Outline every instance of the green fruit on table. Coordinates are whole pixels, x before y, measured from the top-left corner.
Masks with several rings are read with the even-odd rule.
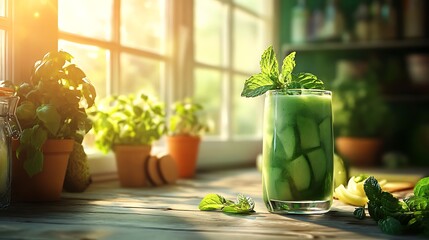
[[[338,186],[342,184],[345,186],[347,185],[348,178],[347,174],[348,175],[346,167],[344,162],[342,158],[336,154],[334,154],[334,189],[338,187]]]
[[[64,183],[64,189],[69,192],[82,192],[89,186],[92,181],[88,164],[88,159],[83,147],[80,143],[75,142],[73,150],[69,158],[69,160],[65,178]]]

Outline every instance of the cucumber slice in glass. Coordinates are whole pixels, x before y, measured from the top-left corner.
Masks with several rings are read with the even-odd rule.
[[[309,165],[303,154],[295,159],[289,162],[288,161],[287,169],[296,189],[300,191],[307,189],[310,185],[311,179],[311,170]]]
[[[308,153],[307,152],[307,157],[310,163],[314,178],[315,181],[318,182],[323,181],[324,178],[326,173],[327,165],[327,160],[325,152],[322,148],[318,148],[314,150]]]
[[[320,146],[319,129],[318,125],[314,119],[302,116],[298,116],[297,119],[297,124],[300,137],[301,149],[305,150],[318,147]]]
[[[277,199],[277,193],[276,182],[280,179],[282,179],[282,169],[275,167],[269,167],[271,168],[267,168],[266,172],[264,172],[264,178],[265,182],[264,183],[267,190],[267,194],[269,199]]]
[[[296,144],[296,137],[295,128],[292,126],[286,126],[285,128],[278,132],[277,133],[277,139],[283,147],[284,154],[286,159],[288,160],[292,160],[292,158],[295,154]]]
[[[289,200],[293,200],[289,182],[285,180],[280,180],[276,182],[276,200],[283,200],[281,201]]]

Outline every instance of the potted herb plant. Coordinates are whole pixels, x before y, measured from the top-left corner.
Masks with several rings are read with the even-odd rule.
[[[184,178],[192,178],[195,174],[196,165],[201,137],[202,134],[209,130],[201,117],[203,109],[202,105],[194,102],[189,98],[185,99],[186,100],[176,102],[172,107],[173,112],[169,119],[169,125],[167,141],[168,151],[176,162],[179,170],[179,177]]]
[[[363,78],[354,78],[338,80],[333,85],[333,95],[334,131],[336,135],[335,143],[337,152],[347,160],[351,165],[358,166],[368,166],[376,164],[381,152],[383,144],[383,137],[386,133],[389,125],[387,120],[388,108],[384,101],[376,83],[368,76]]]
[[[48,52],[41,60],[36,62],[29,83],[23,83],[16,88],[16,93],[20,100],[16,111],[16,115],[22,127],[22,133],[19,141],[13,142],[14,157],[12,181],[12,194],[16,201],[51,201],[60,199],[69,157],[75,142],[81,143],[85,135],[91,128],[91,123],[86,113],[86,108],[93,106],[96,95],[95,89],[87,79],[85,74],[81,69],[71,62],[73,57],[65,51]]]
[[[130,94],[126,95],[112,96],[101,100],[90,114],[93,120],[93,128],[95,135],[95,144],[102,152],[106,153],[112,150],[115,155],[117,166],[118,175],[121,186],[126,187],[142,187],[147,185],[145,173],[145,163],[150,154],[153,142],[161,138],[166,131],[165,122],[165,113],[163,105],[151,99],[144,94],[137,95]]]

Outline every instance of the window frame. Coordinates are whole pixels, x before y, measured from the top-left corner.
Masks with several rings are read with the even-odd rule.
[[[203,169],[222,168],[231,166],[250,165],[255,164],[258,154],[262,153],[262,131],[260,136],[237,138],[232,135],[232,118],[233,104],[232,100],[233,80],[235,74],[249,76],[253,73],[236,70],[233,65],[233,57],[232,49],[234,44],[233,13],[238,10],[255,17],[259,17],[263,20],[265,25],[271,25],[271,28],[267,27],[265,28],[268,32],[265,36],[269,39],[265,39],[264,42],[272,42],[274,46],[277,46],[277,41],[272,41],[276,38],[274,34],[277,24],[278,23],[274,20],[276,15],[274,10],[279,2],[275,1],[271,2],[266,1],[263,3],[268,4],[268,8],[272,16],[262,16],[240,5],[235,4],[233,0],[211,0],[220,2],[228,5],[227,10],[227,31],[226,49],[223,50],[227,57],[227,63],[220,66],[198,62],[193,57],[193,69],[200,67],[210,69],[217,70],[221,72],[223,76],[222,83],[223,94],[222,99],[224,99],[221,109],[222,118],[221,123],[223,131],[219,137],[206,137],[202,142],[200,147],[198,167]],[[189,88],[186,96],[192,96],[194,89]],[[193,80],[193,75],[187,77]]]
[[[219,67],[197,62],[194,57],[193,8],[195,0],[175,0],[168,1],[167,14],[167,43],[165,55],[160,55],[145,51],[122,46],[125,52],[145,57],[158,59],[165,62],[165,78],[161,83],[160,97],[165,101],[167,109],[173,101],[193,95],[194,68],[201,67],[211,68],[226,72],[228,78],[223,79],[224,97],[225,101],[222,106],[222,124],[226,124],[231,121],[232,102],[231,93],[233,86],[233,78],[235,74],[249,75],[249,72],[235,71],[232,66],[233,58],[230,54],[226,66]],[[58,48],[59,39],[97,46],[112,50],[116,47],[103,41],[58,31],[58,0],[34,1],[30,0],[24,1],[7,1],[11,6],[8,11],[12,19],[9,25],[11,32],[8,36],[8,62],[7,66],[8,70],[7,77],[19,83],[28,78],[35,61],[39,59],[47,52]],[[219,138],[204,136],[200,148],[198,164],[198,169],[206,169],[221,168],[246,164],[254,164],[257,155],[261,153],[262,147],[261,136],[242,139],[233,137],[229,134],[233,128],[231,123],[225,134]],[[266,28],[268,37],[274,47],[278,50],[278,44],[274,29],[277,29],[276,12],[278,0],[273,0],[269,7],[272,14],[264,20],[266,25],[270,21],[272,27]],[[21,36],[18,32],[26,28],[30,35],[40,35],[39,30],[46,28],[43,41],[35,41],[28,47],[29,38]],[[110,74],[112,78],[119,79],[119,57],[113,56],[119,52],[112,51],[110,57],[112,66]],[[229,14],[236,9],[254,14],[249,10],[239,5],[234,5],[233,0],[213,0],[230,5]],[[230,37],[227,41],[230,49],[233,45],[232,15],[228,15],[229,33]],[[24,19],[28,15],[33,16],[35,9],[40,12],[41,16],[35,23],[33,19]],[[106,155],[96,154],[90,157],[96,159],[106,158],[112,160],[113,154]],[[120,11],[118,5],[121,0],[115,0],[114,13],[118,19]],[[162,149],[165,145],[165,137],[154,146]],[[115,86],[109,85],[107,91],[111,93]],[[102,167],[99,172],[107,172],[106,167]],[[104,161],[99,164],[115,165]],[[114,26],[118,31],[120,26]],[[35,5],[30,6],[27,1]]]
[[[12,76],[12,64],[7,64],[12,62],[12,50],[11,45],[12,47],[13,40],[12,35],[13,37],[12,18],[12,4],[9,2],[12,0],[5,0],[5,16],[1,16],[0,19],[0,30],[4,30],[5,32],[5,50],[4,54],[5,62],[5,73],[3,73],[4,77],[5,78],[0,80],[9,80],[13,79]]]

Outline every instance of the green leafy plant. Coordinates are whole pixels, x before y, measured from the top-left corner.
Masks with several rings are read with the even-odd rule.
[[[375,178],[371,176],[364,182],[364,190],[369,200],[368,203],[368,211],[370,215],[377,223],[381,230],[385,233],[394,235],[410,233],[423,233],[429,236],[429,177],[423,178],[418,181],[414,188],[414,195],[403,200],[394,197],[391,193],[383,191]],[[362,215],[364,208],[357,208],[354,213],[357,218],[362,219],[366,216]]]
[[[93,122],[93,129],[96,137],[95,146],[105,153],[113,149],[114,145],[150,145],[161,137],[166,132],[164,108],[162,104],[150,99],[146,94],[141,94],[136,97],[133,93],[128,95],[111,96],[103,99],[91,110],[90,115]]]
[[[192,101],[192,100],[188,98],[184,100],[176,102],[172,107],[173,112],[169,119],[169,135],[183,135],[200,136],[208,131],[208,127],[206,123],[202,120],[201,114],[203,111],[203,106],[199,104]]]
[[[217,194],[212,193],[206,195],[202,200],[199,205],[199,209],[202,211],[213,211],[220,210],[226,213],[243,214],[248,214],[254,211],[255,204],[253,200],[249,197],[247,197],[239,193],[236,201],[227,200],[223,197]]]
[[[296,89],[324,89],[324,83],[314,75],[310,73],[300,73],[296,74],[292,71],[296,65],[295,58],[296,53],[293,52],[286,56],[283,61],[281,72],[279,70],[278,62],[272,46],[269,46],[261,56],[260,65],[261,72],[252,76],[245,81],[244,87],[241,96],[246,97],[255,97],[261,95],[270,90],[281,89],[279,90]]]
[[[24,167],[30,177],[42,170],[44,158],[42,152],[42,147],[47,139],[73,139],[78,142],[81,143],[85,134],[91,129],[92,125],[85,110],[94,104],[96,93],[92,84],[88,81],[84,72],[74,64],[71,63],[73,56],[63,50],[56,52],[49,52],[40,60],[36,62],[31,77],[30,82],[22,84],[16,88],[16,93],[20,98],[16,113],[18,119],[23,130],[20,139],[20,144],[17,150],[17,157],[24,160]]]
[[[354,79],[354,78],[335,81],[332,87],[334,93],[333,98],[334,130],[337,136],[367,137],[379,137],[386,134],[387,125],[388,108],[383,99],[377,84],[372,80],[370,76],[366,76],[365,78],[359,79]]]

